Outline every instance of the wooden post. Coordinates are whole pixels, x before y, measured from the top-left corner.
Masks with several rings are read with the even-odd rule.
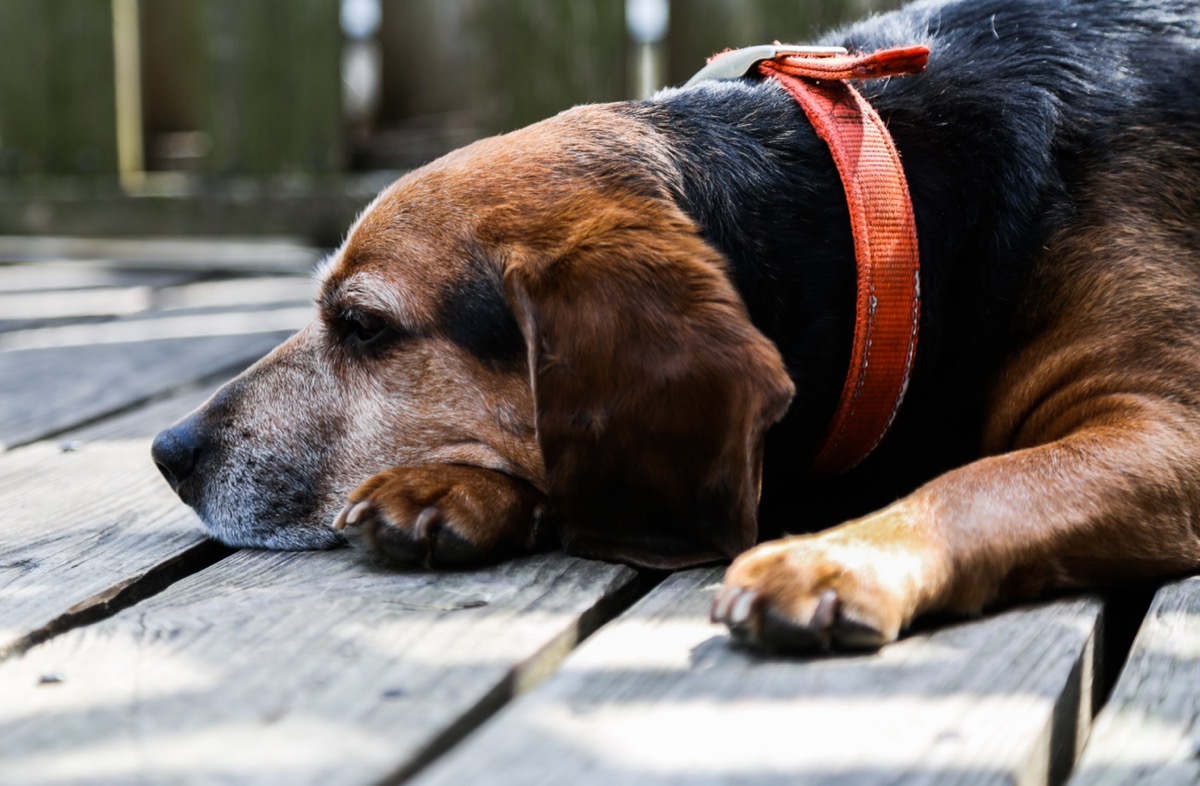
[[[627,37],[624,25],[624,0],[507,0],[501,4],[489,0],[396,0],[384,3],[380,39],[382,50],[382,104],[379,122],[399,132],[405,148],[386,151],[388,165],[415,166],[481,135],[509,130],[546,118],[575,104],[624,99],[626,95]]]
[[[127,188],[136,188],[144,182],[144,160],[143,121],[141,107],[139,16],[138,0],[112,0],[116,121],[116,137],[119,173],[122,185]]]
[[[491,99],[492,109],[485,131],[510,130],[544,118],[576,104],[626,99],[627,34],[624,21],[624,0],[593,0],[589,2],[563,2],[559,0],[517,0],[504,3],[478,3],[471,24],[471,50],[464,63],[482,76],[485,96]]]
[[[118,170],[112,9],[111,0],[3,0],[0,4],[0,175],[69,174],[94,176],[115,174]]]
[[[343,128],[340,85],[341,36],[337,0],[191,0],[184,5],[193,35],[200,129],[210,136],[211,148],[200,167],[211,175],[299,173],[323,173],[339,170],[343,164]]]

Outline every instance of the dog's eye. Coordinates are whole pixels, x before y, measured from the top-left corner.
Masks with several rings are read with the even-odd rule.
[[[390,335],[394,332],[388,322],[381,317],[368,312],[352,311],[345,311],[338,318],[339,330],[344,340],[356,346],[364,348],[380,344]]]

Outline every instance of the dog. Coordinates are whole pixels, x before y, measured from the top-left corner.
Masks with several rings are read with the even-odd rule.
[[[1200,17],[1192,0],[932,0],[854,24],[820,42],[856,53],[927,46],[927,65],[917,74],[860,79],[853,84],[887,129],[903,167],[919,251],[919,311],[894,409],[865,455],[824,467],[819,460],[844,395],[862,314],[850,202],[830,148],[782,82],[752,72],[664,90],[648,100],[578,107],[519,131],[473,143],[399,179],[369,205],[321,269],[314,321],[153,441],[153,458],[172,487],[225,544],[282,549],[327,548],[352,538],[391,562],[439,567],[484,563],[543,548],[662,570],[732,559],[712,615],[748,646],[791,651],[880,647],[929,612],[967,613],[1049,592],[1178,575],[1200,567]]]

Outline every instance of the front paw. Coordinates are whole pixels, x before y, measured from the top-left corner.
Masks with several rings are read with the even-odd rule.
[[[911,543],[875,539],[861,527],[848,526],[817,535],[792,537],[762,544],[738,557],[730,567],[712,608],[712,621],[726,624],[736,640],[764,650],[792,652],[875,649],[896,639],[917,612],[923,584],[927,579],[929,556]]]
[[[538,542],[542,496],[528,483],[493,470],[459,465],[421,465],[393,468],[377,474],[354,490],[332,526],[366,548],[377,560],[401,564],[419,563],[429,567],[462,566],[494,561],[534,548]]]

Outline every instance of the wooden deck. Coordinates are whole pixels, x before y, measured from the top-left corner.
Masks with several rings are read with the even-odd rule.
[[[97,243],[1,240],[0,307],[0,783],[515,784],[922,783],[1200,783],[1200,578],[1133,595],[1079,596],[1011,609],[975,621],[933,623],[875,655],[804,660],[765,659],[736,649],[706,615],[720,569],[643,576],[626,567],[545,554],[478,571],[443,573],[372,570],[347,550],[319,553],[234,552],[206,539],[194,515],[176,500],[148,458],[152,435],[307,320],[314,252],[288,244]]]

